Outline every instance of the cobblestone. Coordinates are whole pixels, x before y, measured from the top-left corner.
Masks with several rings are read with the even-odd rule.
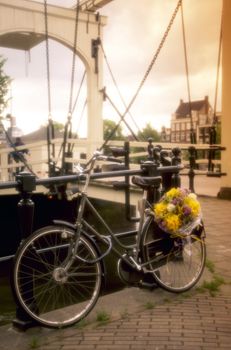
[[[0,327],[1,342],[0,349],[5,350],[16,348],[20,350],[30,349],[31,338],[35,337],[39,340],[36,348],[40,350],[99,350],[218,350],[227,350],[231,348],[231,276],[230,272],[231,250],[226,250],[227,244],[230,239],[230,223],[227,218],[231,212],[231,202],[204,197],[201,200],[207,234],[207,241],[208,259],[214,262],[216,273],[224,277],[226,283],[217,295],[211,296],[208,291],[202,295],[195,291],[191,293],[189,298],[183,298],[158,289],[151,292],[135,289],[130,289],[118,292],[111,296],[109,306],[119,308],[118,302],[132,298],[132,302],[127,311],[126,319],[116,317],[106,324],[100,326],[95,322],[90,323],[81,329],[76,327],[56,331],[37,328],[21,334],[8,326]],[[155,307],[149,311],[144,307],[146,300],[152,301]],[[112,317],[113,311],[109,310]]]

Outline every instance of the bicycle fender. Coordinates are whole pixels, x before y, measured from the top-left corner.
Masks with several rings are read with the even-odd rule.
[[[102,255],[102,251],[101,253],[99,246],[96,243],[92,236],[87,233],[88,232],[82,231],[82,234],[91,242],[97,253],[100,257]],[[76,229],[76,225],[66,221],[62,220],[53,220],[53,223],[56,225],[61,225],[69,228],[74,230]],[[102,274],[104,282],[104,288],[106,284],[106,268],[105,263],[103,259],[101,259],[100,262],[103,274],[102,272]]]

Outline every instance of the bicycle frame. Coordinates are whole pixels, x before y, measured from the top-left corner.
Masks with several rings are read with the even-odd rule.
[[[144,191],[143,198],[139,201],[141,202],[140,209],[140,217],[138,230],[136,232],[136,243],[131,245],[127,245],[122,243],[120,239],[117,238],[115,233],[113,232],[104,219],[99,213],[89,199],[87,193],[87,189],[89,185],[90,180],[91,172],[94,166],[95,160],[93,160],[90,169],[87,174],[83,190],[79,194],[80,198],[80,203],[77,210],[77,218],[75,223],[76,233],[76,240],[75,245],[72,256],[76,256],[78,259],[78,253],[77,255],[79,241],[81,235],[81,231],[85,228],[87,233],[91,235],[95,238],[103,243],[103,244],[108,246],[108,249],[97,259],[93,261],[88,261],[88,263],[92,263],[102,259],[111,251],[126,262],[129,266],[138,270],[141,271],[143,266],[148,264],[144,264],[140,265],[138,262],[139,248],[142,231],[144,223],[145,209],[146,195],[146,191]],[[88,207],[93,214],[99,221],[110,235],[106,236],[101,234],[86,221],[83,217],[86,206]],[[120,253],[114,246],[114,243],[117,243],[126,253],[125,255]]]

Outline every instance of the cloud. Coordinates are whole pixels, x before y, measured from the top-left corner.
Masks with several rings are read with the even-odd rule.
[[[114,0],[102,9],[100,13],[108,16],[108,24],[104,27],[103,44],[112,70],[127,104],[128,104],[136,91],[157,49],[178,1],[176,0]],[[177,107],[180,97],[187,101],[187,94],[181,20],[180,12],[179,12],[163,47],[137,99],[132,107],[131,111],[140,125],[149,118],[159,127],[163,123],[168,123],[171,115]],[[184,0],[184,13],[191,92],[192,99],[200,99],[209,94],[210,101],[213,102],[214,95],[222,0]],[[44,42],[31,50],[31,62],[27,65],[24,53],[15,50],[1,49],[2,53],[8,58],[7,66],[7,73],[15,79],[13,86],[14,93],[13,110],[20,124],[32,129],[40,123],[41,119],[47,120],[47,105],[46,56]],[[70,50],[56,42],[50,41],[51,83],[52,107],[56,119],[65,121],[67,113],[70,90],[71,64],[72,54]],[[105,74],[104,83],[110,96],[118,106],[119,110],[123,113],[124,109],[117,94],[105,64],[104,69]],[[77,2],[73,0],[48,0],[50,4],[71,7]],[[104,117],[119,118],[109,105],[105,103]],[[83,71],[83,64],[78,60],[76,72],[76,81],[80,81]],[[28,78],[24,75],[28,68]],[[30,119],[33,114],[33,121],[30,125]],[[78,83],[74,92],[76,96]]]

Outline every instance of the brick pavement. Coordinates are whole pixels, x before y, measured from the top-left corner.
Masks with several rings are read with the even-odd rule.
[[[0,332],[0,350],[7,350],[14,348],[24,350],[35,348],[46,350],[118,349],[123,350],[129,349],[150,350],[172,349],[197,350],[231,349],[231,280],[230,265],[231,257],[230,238],[231,232],[230,225],[231,201],[224,201],[202,196],[201,200],[207,234],[207,240],[208,260],[215,262],[216,272],[223,277],[226,283],[215,297],[210,296],[208,292],[203,294],[194,291],[186,298],[165,292],[160,289],[154,290],[153,292],[130,288],[107,297],[108,303],[104,305],[104,298],[100,301],[102,306],[113,316],[113,311],[117,310],[119,305],[123,305],[120,315],[116,315],[109,323],[100,325],[93,321],[82,329],[77,326],[58,331],[37,328],[23,333],[12,330],[9,326],[1,327]],[[145,309],[144,304],[152,300],[155,307],[150,310]]]
[[[180,350],[201,349],[205,350],[226,349],[230,349],[231,335],[231,297],[222,295],[212,297],[207,294],[197,294],[189,299],[185,299],[181,301],[175,301],[171,303],[158,306],[153,309],[130,315],[114,322],[99,326],[95,325],[90,328],[86,327],[84,330],[72,329],[59,332],[42,345],[42,349],[47,350],[73,350],[77,349],[82,350],[87,349],[128,350],[159,350],[164,349],[169,350],[175,349]]]

